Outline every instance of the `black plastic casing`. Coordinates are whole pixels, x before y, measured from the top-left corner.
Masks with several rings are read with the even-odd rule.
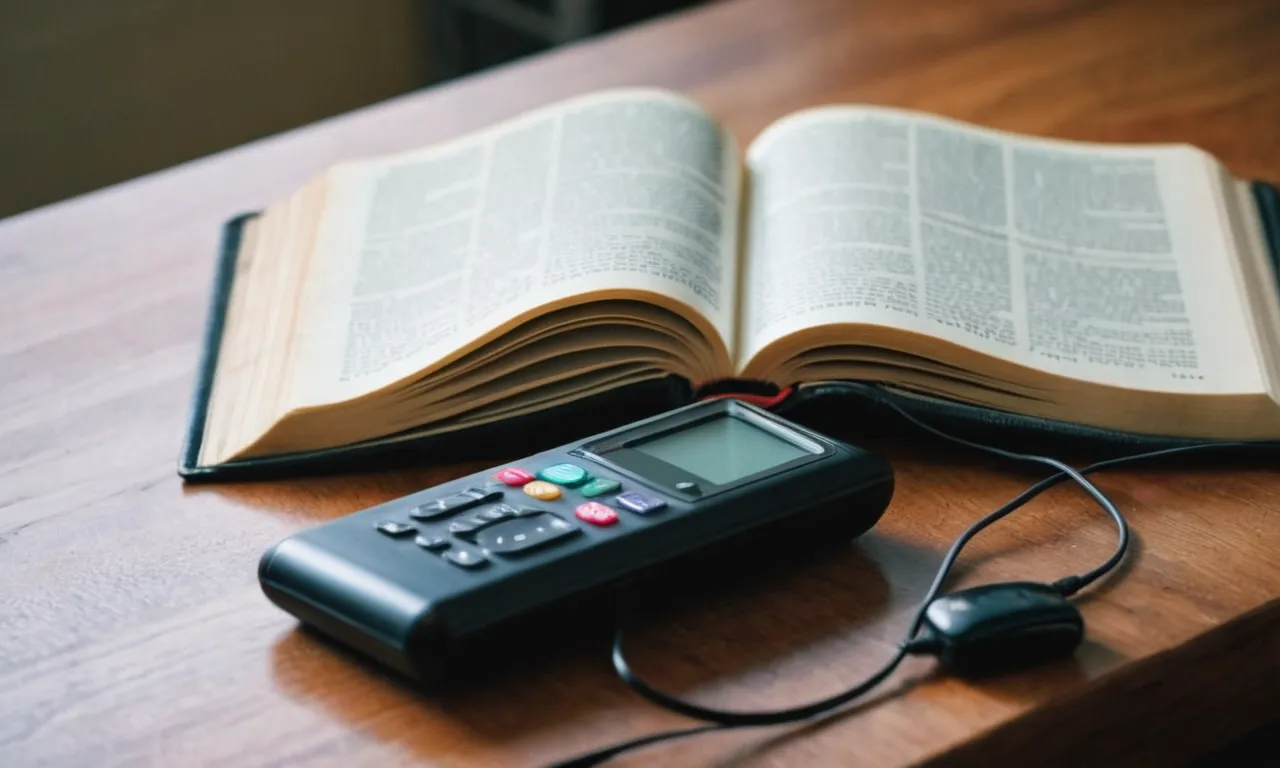
[[[697,560],[750,568],[751,558],[855,538],[877,524],[893,495],[894,479],[890,463],[878,454],[833,440],[738,400],[714,400],[696,404],[498,466],[304,530],[272,546],[260,559],[259,580],[267,598],[302,622],[361,655],[412,678],[425,681],[454,676],[467,665],[454,663],[478,648],[517,645],[520,634],[550,609],[572,609],[575,602]],[[505,466],[536,470],[566,461],[584,467],[595,477],[618,479],[624,488],[664,498],[668,508],[650,516],[635,515],[612,504],[614,494],[594,499],[618,508],[618,524],[595,527],[576,519],[572,510],[584,500],[567,488],[561,501],[535,501],[516,488],[503,488],[507,504],[544,508],[581,528],[579,535],[515,558],[492,555],[486,568],[467,571],[416,545],[411,537],[393,540],[374,528],[383,519],[415,523],[407,513],[421,504],[473,487],[495,487],[494,474]],[[740,418],[817,449],[812,455],[726,487],[702,482],[700,494],[676,491],[668,478],[656,482],[610,461],[633,440],[682,428],[697,420],[727,415]]]

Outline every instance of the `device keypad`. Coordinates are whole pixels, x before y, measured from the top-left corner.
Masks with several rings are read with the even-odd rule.
[[[500,469],[481,484],[473,485],[461,491],[422,503],[409,511],[410,521],[382,520],[375,526],[380,533],[394,539],[411,537],[419,549],[464,570],[484,569],[492,557],[513,558],[567,541],[583,533],[583,523],[592,528],[607,529],[622,522],[618,509],[643,517],[667,508],[665,499],[634,489],[625,489],[618,479],[594,476],[584,468],[573,463],[555,463],[532,472],[517,466]],[[526,499],[541,502],[533,506],[506,502],[503,488],[519,489]]]

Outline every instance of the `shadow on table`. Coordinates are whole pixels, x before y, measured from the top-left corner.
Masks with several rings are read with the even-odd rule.
[[[272,649],[275,680],[285,695],[319,708],[345,725],[380,740],[396,743],[425,756],[452,752],[460,742],[472,749],[501,750],[504,743],[522,741],[542,731],[575,730],[588,720],[626,736],[628,714],[650,707],[615,678],[608,659],[613,626],[612,615],[605,606],[578,613],[548,632],[506,638],[507,655],[474,664],[458,681],[426,687],[390,674],[305,629],[289,633]],[[676,693],[732,680],[818,646],[851,637],[885,617],[891,592],[878,563],[858,546],[845,544],[778,557],[751,568],[716,572],[713,567],[684,569],[643,586],[627,602],[636,609],[628,615],[629,651],[634,668],[659,687]],[[903,557],[924,560],[937,556],[894,542]],[[597,720],[603,711],[611,714],[607,724]]]

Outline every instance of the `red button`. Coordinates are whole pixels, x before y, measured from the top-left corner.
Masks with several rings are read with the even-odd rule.
[[[613,509],[601,503],[592,501],[579,505],[575,510],[575,516],[586,522],[600,526],[612,525],[618,521],[618,515]]]
[[[509,467],[500,471],[495,474],[495,478],[508,486],[519,487],[534,480],[534,475],[522,469],[513,467]]]

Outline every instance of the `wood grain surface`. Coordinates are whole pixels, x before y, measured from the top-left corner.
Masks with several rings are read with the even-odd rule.
[[[342,515],[479,467],[452,466],[269,483],[184,487],[175,472],[220,222],[232,214],[261,207],[334,161],[443,139],[558,98],[606,86],[647,84],[676,88],[703,102],[746,141],[789,110],[838,100],[909,106],[1012,130],[1080,139],[1192,142],[1219,156],[1236,174],[1280,181],[1280,15],[1274,2],[1023,0],[733,0],[392,101],[0,223],[0,766],[525,766],[685,722],[645,704],[613,678],[604,649],[593,641],[543,658],[499,680],[432,693],[416,692],[310,638],[259,594],[254,568],[264,547],[301,527]],[[955,764],[1178,764],[1280,715],[1280,477],[1268,462],[1116,470],[1098,479],[1136,526],[1137,544],[1124,574],[1083,599],[1089,639],[1074,660],[979,685],[938,677],[926,661],[909,663],[866,705],[814,727],[743,730],[676,742],[615,761],[617,765],[764,766]],[[949,541],[978,516],[1020,491],[1034,475],[995,461],[903,437],[872,441],[897,464],[898,492],[881,526],[849,548],[689,594],[647,615],[631,640],[636,666],[656,682],[705,703],[745,709],[793,704],[837,691],[884,660]],[[1078,492],[1062,486],[980,538],[962,562],[959,584],[1014,578],[1049,579],[1090,567],[1110,552],[1114,537],[1107,519]]]

